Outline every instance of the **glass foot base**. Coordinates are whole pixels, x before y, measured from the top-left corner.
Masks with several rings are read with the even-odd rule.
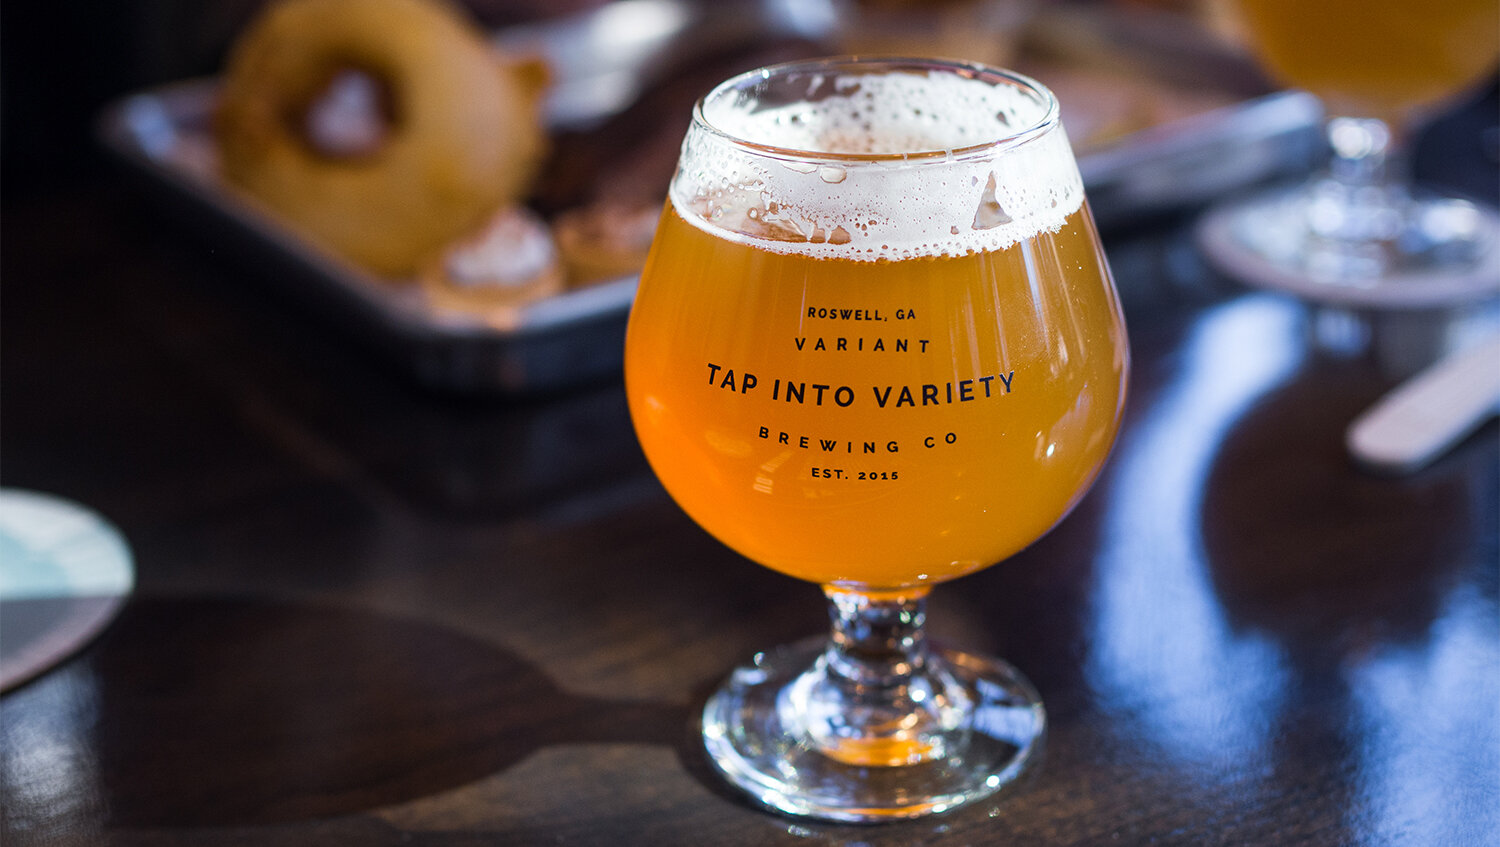
[[[708,700],[703,713],[703,737],[708,756],[727,780],[770,809],[790,815],[845,822],[875,822],[917,817],[941,812],[992,795],[1016,779],[1040,757],[1046,730],[1045,712],[1035,689],[1020,673],[1003,661],[945,650],[933,650],[926,661],[930,675],[944,678],[953,698],[968,701],[961,720],[934,740],[942,755],[927,761],[890,766],[849,764],[825,754],[806,729],[799,726],[789,700],[796,697],[794,683],[817,662],[828,642],[816,639],[755,655],[751,664],[736,669],[726,683]]]
[[[1205,255],[1220,271],[1248,285],[1291,293],[1312,302],[1355,308],[1392,309],[1446,308],[1476,302],[1500,293],[1500,215],[1492,209],[1460,199],[1404,193],[1385,207],[1372,202],[1368,221],[1357,221],[1356,237],[1322,236],[1311,222],[1319,219],[1317,185],[1252,196],[1211,209],[1198,223],[1197,240]],[[1345,209],[1338,220],[1353,216]]]

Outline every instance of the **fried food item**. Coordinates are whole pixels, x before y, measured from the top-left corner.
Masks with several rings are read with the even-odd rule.
[[[640,273],[644,265],[661,211],[659,205],[630,205],[616,202],[602,201],[563,213],[554,221],[554,231],[570,287],[578,287]]]
[[[520,307],[559,292],[564,288],[564,274],[550,230],[532,211],[520,206],[506,206],[475,234],[451,247],[421,272],[420,281],[428,303],[440,312],[456,312],[477,318],[494,328],[511,329],[520,322]]]
[[[546,143],[537,108],[547,75],[541,62],[503,57],[457,9],[440,0],[278,0],[252,25],[231,51],[214,125],[225,178],[316,241],[379,277],[409,277],[446,245],[481,225],[496,209],[521,199],[536,172]],[[337,121],[338,110],[363,98],[363,119]]]

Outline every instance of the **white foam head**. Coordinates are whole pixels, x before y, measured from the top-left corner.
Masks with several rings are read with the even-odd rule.
[[[704,98],[696,110],[669,194],[675,207],[687,220],[718,235],[779,252],[874,261],[998,250],[1040,233],[1057,230],[1084,202],[1082,182],[1050,91],[1022,76],[966,64],[924,60],[835,60],[779,66],[730,79]]]

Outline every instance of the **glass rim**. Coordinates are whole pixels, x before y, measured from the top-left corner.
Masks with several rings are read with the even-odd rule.
[[[692,111],[692,128],[709,134],[747,153],[763,157],[796,162],[840,164],[918,164],[930,161],[948,162],[979,159],[1015,148],[1048,134],[1061,126],[1060,107],[1057,98],[1049,88],[1027,75],[979,62],[931,57],[848,55],[789,61],[756,68],[726,79],[696,101]],[[954,148],[917,150],[894,153],[848,153],[809,150],[750,140],[716,126],[707,116],[706,107],[713,101],[734,91],[748,89],[758,81],[795,72],[836,72],[839,68],[867,69],[882,66],[895,71],[945,71],[996,84],[1007,84],[1033,93],[1044,107],[1040,117],[1021,128],[989,140]]]

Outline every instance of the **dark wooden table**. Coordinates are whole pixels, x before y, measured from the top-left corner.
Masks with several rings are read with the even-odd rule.
[[[1129,318],[1135,368],[1125,427],[1106,473],[1062,526],[1013,560],[936,591],[930,615],[936,636],[1008,657],[1037,683],[1051,713],[1047,758],[1027,782],[995,800],[929,820],[878,827],[816,825],[763,813],[719,785],[692,740],[695,711],[726,670],[758,649],[819,632],[825,615],[817,590],[741,560],[693,525],[657,485],[636,446],[617,380],[545,397],[476,402],[417,389],[287,301],[262,296],[255,272],[145,208],[108,169],[30,174],[11,145],[3,216],[3,483],[75,498],[120,526],[137,557],[138,588],[117,622],[74,659],[0,699],[0,840],[9,845],[97,844],[788,845],[1166,844],[1473,845],[1500,843],[1500,618],[1497,583],[1500,444],[1493,423],[1425,472],[1387,479],[1354,468],[1341,443],[1347,422],[1394,383],[1373,355],[1334,352],[1309,340],[1319,315],[1296,301],[1242,289],[1205,269],[1180,218],[1110,235],[1109,247]],[[1493,162],[1458,173],[1488,191]]]

